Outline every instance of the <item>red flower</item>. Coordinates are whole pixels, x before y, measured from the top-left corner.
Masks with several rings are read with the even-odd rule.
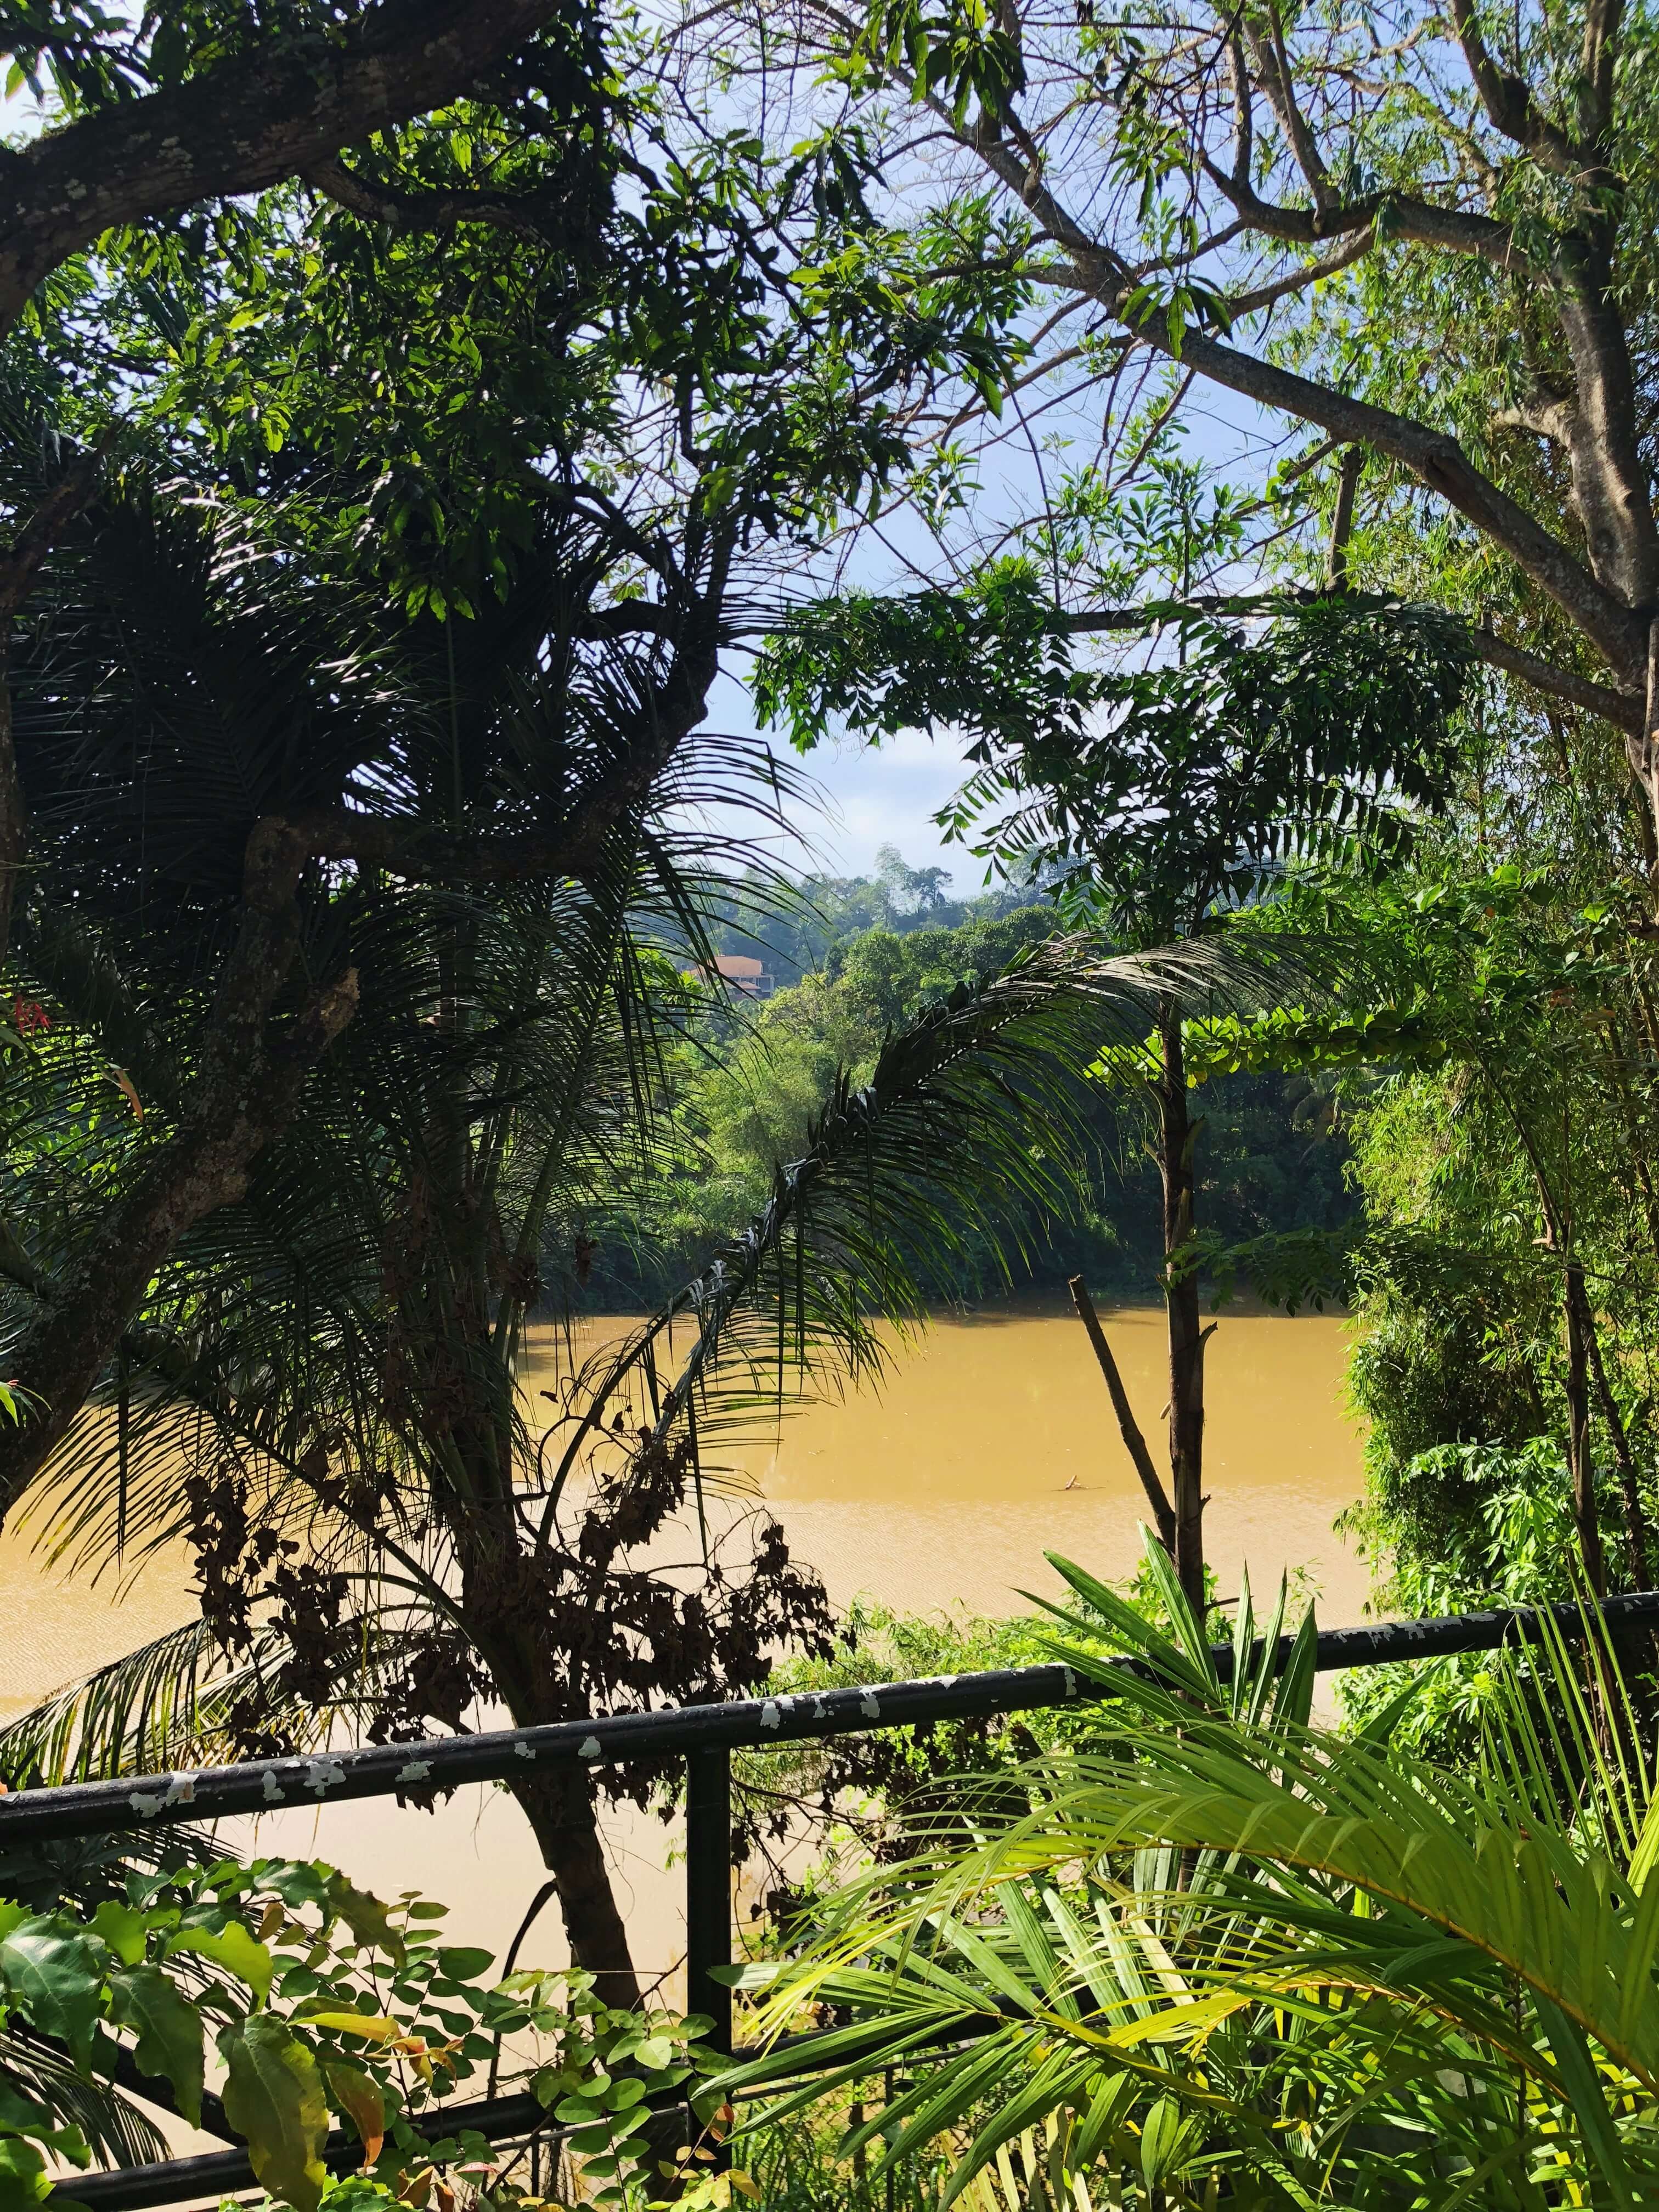
[[[18,996],[14,999],[13,1017],[15,1026],[20,1034],[26,1036],[37,1031],[44,1033],[50,1030],[52,1023],[41,1003]]]

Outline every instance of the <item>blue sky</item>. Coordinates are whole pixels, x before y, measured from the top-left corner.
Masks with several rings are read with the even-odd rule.
[[[908,731],[876,749],[840,740],[826,744],[804,760],[790,757],[818,787],[821,803],[817,811],[793,815],[806,845],[781,855],[793,873],[820,867],[832,874],[848,876],[873,874],[878,848],[892,843],[912,867],[942,866],[952,874],[955,896],[966,896],[981,888],[984,866],[959,848],[945,848],[932,818],[963,779],[963,763],[951,739],[933,741]],[[756,728],[745,688],[738,677],[729,671],[721,675],[710,702],[708,725],[715,730],[752,737]],[[752,825],[735,819],[729,825],[739,834],[749,834]],[[781,751],[787,748],[775,732],[769,739]]]

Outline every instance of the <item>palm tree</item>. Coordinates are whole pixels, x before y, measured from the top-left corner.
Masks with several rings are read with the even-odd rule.
[[[889,1041],[866,1084],[841,1078],[762,1217],[601,1372],[574,1378],[576,1416],[553,1465],[518,1390],[529,1316],[569,1290],[592,1221],[651,1170],[660,1134],[659,1042],[688,996],[665,947],[696,954],[723,853],[685,828],[701,802],[747,799],[775,820],[782,770],[749,746],[665,727],[686,681],[683,653],[653,627],[589,647],[581,635],[604,548],[560,511],[510,593],[465,623],[381,621],[230,534],[223,517],[140,493],[101,514],[85,563],[106,591],[42,629],[20,688],[18,728],[39,787],[65,790],[64,843],[20,940],[32,988],[66,1013],[27,1064],[33,1112],[12,1152],[34,1245],[13,1274],[26,1339],[53,1237],[70,1253],[108,1174],[139,1176],[181,1080],[164,1024],[195,995],[199,947],[235,896],[234,852],[220,832],[263,763],[295,811],[348,776],[349,856],[312,869],[296,963],[354,979],[354,1012],[308,1076],[303,1103],[249,1163],[240,1197],[198,1218],[151,1277],[48,1478],[54,1542],[99,1561],[183,1534],[197,1547],[206,1626],[134,1657],[13,1737],[10,1756],[46,1771],[263,1747],[339,1718],[392,1736],[461,1725],[490,1703],[526,1725],[651,1699],[713,1698],[755,1686],[779,1641],[828,1635],[823,1592],[762,1520],[747,1565],[702,1554],[689,1583],[650,1571],[643,1551],[702,1487],[722,1425],[825,1367],[861,1369],[879,1357],[875,1316],[920,1316],[923,1268],[945,1268],[981,1224],[1065,1202],[1083,1072],[1103,1045],[1143,1035],[1155,991],[1224,972],[1215,958],[1104,960],[1088,939],[1057,940],[1011,974],[963,988]],[[604,1860],[590,1778],[528,1774],[518,1782],[581,1960],[629,1997],[635,1978]],[[128,1037],[120,1068],[146,1119],[87,1113],[87,1088],[110,1077],[86,1037]],[[670,1327],[692,1337],[678,1375],[662,1364]],[[68,847],[70,801],[97,835]],[[644,1791],[657,1778],[641,1770],[607,1786]]]
[[[1558,1638],[1510,1660],[1485,1756],[1474,1772],[1449,1773],[1390,1749],[1391,1715],[1348,1740],[1309,1727],[1313,1617],[1304,1620],[1278,1682],[1279,1614],[1258,1645],[1246,1589],[1229,1670],[1219,1671],[1160,1547],[1147,1541],[1172,1628],[1162,1634],[1082,1571],[1057,1560],[1081,1607],[1060,1617],[1091,1639],[1054,1638],[1053,1650],[1114,1691],[1094,1750],[1028,1768],[1029,1813],[988,1820],[981,1839],[850,1887],[803,1960],[749,1972],[765,1996],[761,2024],[785,2025],[813,1999],[842,2007],[839,2073],[769,2108],[775,2115],[884,2068],[902,2065],[908,2085],[843,2146],[884,2138],[888,2161],[941,2138],[956,2148],[947,2204],[1020,2138],[1074,2202],[1213,2203],[1215,2191],[1266,2204],[1544,2206],[1650,2202],[1659,2174],[1659,1893],[1650,1880],[1659,1844],[1652,1778],[1604,1631],[1587,1614],[1592,1666],[1577,1668]],[[1144,1662],[1144,1676],[1109,1675],[1098,1657],[1103,1625]],[[795,2051],[729,2075],[732,2094],[799,2072]]]

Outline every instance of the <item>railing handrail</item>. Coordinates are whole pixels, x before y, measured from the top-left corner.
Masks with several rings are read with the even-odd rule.
[[[647,1756],[768,1747],[779,1742],[1060,1706],[1109,1694],[1099,1683],[1085,1683],[1073,1667],[1060,1662],[683,1707],[150,1775],[21,1790],[0,1796],[0,1844],[140,1828],[167,1820],[191,1821],[511,1778],[532,1763],[575,1763],[595,1767]],[[1320,1672],[1494,1650],[1549,1617],[1565,1634],[1580,1633],[1586,1614],[1577,1601],[1538,1607],[1513,1607],[1320,1632],[1316,1664]],[[1612,1596],[1600,1608],[1610,1626],[1659,1621],[1659,1590]],[[1212,1647],[1221,1679],[1230,1678],[1234,1648],[1229,1642]],[[1125,1656],[1102,1662],[1115,1669],[1145,1671],[1145,1662]],[[1284,1664],[1294,1639],[1279,1638],[1279,1664]]]
[[[132,1778],[44,1787],[0,1796],[0,1844],[137,1829],[169,1818],[194,1820],[512,1777],[531,1762],[576,1762],[596,1767],[671,1751],[687,1759],[688,1994],[693,2008],[714,2015],[714,2047],[731,2051],[731,1990],[712,1974],[730,1959],[730,1753],[794,1741],[1080,1704],[1110,1695],[1109,1686],[1059,1662],[642,1713]],[[1536,1607],[1510,1607],[1318,1632],[1315,1665],[1319,1673],[1495,1650],[1550,1621],[1569,1640],[1588,1633],[1594,1614],[1577,1601]],[[46,2202],[68,2197],[95,2212],[131,2212],[247,2186],[253,2177],[245,2148],[67,2179]],[[503,2137],[531,2131],[546,2118],[522,2094],[482,2106],[435,2107],[430,2118],[443,2127],[489,2121]],[[1659,1590],[1604,1599],[1598,1612],[1611,1631],[1659,1623]],[[1211,1647],[1219,1676],[1231,1679],[1235,1653],[1231,1641]],[[329,2163],[355,2162],[360,2147],[331,2136]],[[1103,1660],[1103,1668],[1151,1674],[1147,1662],[1127,1656]],[[1288,1660],[1294,1637],[1279,1638],[1276,1666]],[[1251,1646],[1254,1663],[1266,1648],[1260,1638]]]

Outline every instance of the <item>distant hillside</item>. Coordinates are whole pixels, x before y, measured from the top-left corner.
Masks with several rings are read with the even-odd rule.
[[[655,1303],[764,1204],[776,1163],[798,1156],[805,1127],[841,1063],[861,1071],[873,1060],[888,1031],[969,974],[994,972],[1058,927],[1053,907],[1030,900],[944,926],[934,911],[901,915],[902,927],[849,927],[856,902],[823,901],[826,942],[816,965],[789,983],[770,964],[783,957],[775,942],[763,949],[770,995],[711,1017],[668,1056],[666,1104],[683,1139],[629,1211],[582,1229],[599,1245],[583,1300],[620,1310]],[[1203,1085],[1198,1155],[1201,1225],[1232,1243],[1275,1231],[1337,1227],[1357,1210],[1344,1178],[1347,1152],[1328,1097],[1303,1077],[1243,1074]],[[1094,1122],[1093,1206],[1083,1222],[1031,1224],[1030,1283],[1055,1286],[1080,1269],[1100,1288],[1126,1295],[1155,1292],[1161,1255],[1161,1200],[1157,1175],[1146,1157],[1145,1109],[1139,1097],[1103,1090]],[[941,1299],[994,1296],[1005,1287],[988,1252],[936,1287]],[[762,941],[734,929],[729,942],[733,952]],[[558,1255],[548,1253],[547,1280],[562,1273]],[[860,897],[889,885],[856,884]],[[808,950],[804,934],[793,939],[799,957]]]
[[[835,949],[873,929],[902,936],[919,930],[951,930],[1040,906],[1042,894],[1036,887],[1003,888],[959,899],[948,896],[946,871],[939,867],[911,869],[895,846],[878,850],[877,875],[842,878],[815,874],[799,879],[796,896],[785,910],[757,915],[744,897],[771,899],[762,877],[751,874],[721,906],[711,936],[717,953],[759,959],[763,971],[781,986],[793,985],[807,974],[823,968]]]

